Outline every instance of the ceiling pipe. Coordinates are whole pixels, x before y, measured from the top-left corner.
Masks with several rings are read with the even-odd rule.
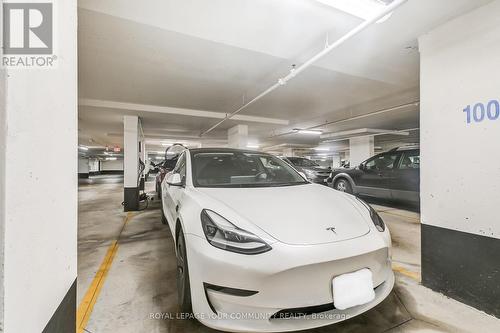
[[[200,134],[200,137],[210,132],[228,120],[260,99],[267,95],[281,86],[285,85],[289,81],[329,53],[333,50],[341,45],[367,28],[398,8],[409,0],[395,0],[382,11],[371,19],[365,21],[353,29],[333,43],[325,46],[324,50],[314,56],[298,67],[292,69],[288,75],[280,79],[273,85],[233,112],[229,114],[224,118]]]
[[[409,128],[411,129],[396,130],[380,133],[363,135],[350,137],[348,138],[330,139],[321,141],[321,143],[330,143],[334,142],[345,141],[354,138],[372,137],[384,135],[392,135],[396,134],[397,135],[401,133],[408,132],[418,131],[421,129],[419,128]]]
[[[421,101],[414,101],[414,102],[403,104],[396,106],[383,109],[368,113],[356,116],[345,118],[339,120],[329,121],[316,125],[304,128],[310,130],[316,129],[322,127],[333,125],[345,122],[348,122],[386,113],[413,106],[419,106]],[[266,138],[269,139],[297,133],[294,131],[288,131],[286,132],[272,135]],[[324,132],[324,134],[331,133],[329,132]]]

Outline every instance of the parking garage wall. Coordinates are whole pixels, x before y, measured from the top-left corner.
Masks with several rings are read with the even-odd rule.
[[[4,312],[4,247],[5,241],[4,237],[5,215],[5,170],[6,144],[5,146],[6,138],[6,102],[5,95],[7,87],[6,74],[4,69],[0,67],[0,332],[4,332],[4,322],[3,318]],[[0,17],[3,17],[2,6],[0,6]],[[0,37],[2,34],[2,29],[0,24]],[[2,53],[1,48],[0,50],[0,56]]]
[[[422,279],[424,285],[500,318],[500,221],[498,210],[500,203],[500,90],[500,15],[500,2],[498,0],[451,21],[419,38],[421,57],[421,206],[422,228]]]
[[[77,64],[76,60],[77,42],[76,0],[53,1],[54,41],[54,54],[58,57],[54,67],[40,69],[26,68],[20,69],[8,68],[8,76],[0,77],[0,105],[1,109],[0,132],[0,221],[4,234],[0,244],[3,250],[2,263],[3,277],[0,281],[2,285],[2,328],[6,333],[25,332],[69,333],[75,331],[77,256],[77,146]],[[6,79],[8,88],[3,84]]]
[[[101,164],[101,171],[119,172],[123,172],[124,168],[124,160],[122,159],[116,159],[118,160],[110,161],[102,161]]]

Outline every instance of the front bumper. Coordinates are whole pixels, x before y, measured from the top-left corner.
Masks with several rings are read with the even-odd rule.
[[[272,244],[273,249],[267,253],[251,256],[237,254],[214,248],[203,238],[187,234],[187,252],[189,264],[192,301],[194,314],[204,325],[217,329],[236,332],[249,331],[270,332],[299,330],[327,325],[351,318],[370,309],[387,297],[394,285],[394,279],[387,247],[382,239],[373,233],[357,239],[335,243],[305,246],[295,246],[279,243]],[[326,305],[332,304],[333,300],[331,281],[336,276],[361,269],[368,268],[372,271],[376,297],[372,302],[342,311]],[[219,291],[204,288],[204,284],[210,284],[249,291],[259,291],[251,295],[237,296]],[[309,314],[296,317],[272,317],[279,313],[289,313],[299,308]]]
[[[327,185],[327,181],[328,177],[316,176],[317,177],[310,178],[308,179],[312,182],[318,184]]]

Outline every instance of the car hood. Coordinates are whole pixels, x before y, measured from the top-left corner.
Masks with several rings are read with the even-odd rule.
[[[232,210],[238,215],[255,225],[279,241],[293,245],[309,245],[336,242],[356,238],[369,233],[370,229],[365,218],[347,195],[324,186],[312,184],[294,186],[255,188],[198,188],[198,190]],[[230,221],[237,225],[237,221]]]

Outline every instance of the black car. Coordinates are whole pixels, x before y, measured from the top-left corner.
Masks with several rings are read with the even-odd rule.
[[[306,158],[298,157],[284,157],[283,159],[294,167],[300,172],[304,173],[307,179],[312,182],[315,183],[327,185],[326,181],[330,175],[331,171],[331,168],[326,168],[321,166],[315,162]]]
[[[420,181],[420,153],[419,149],[411,148],[397,148],[390,151],[376,155],[363,162],[357,167],[349,169],[334,169],[327,182],[335,189],[357,195],[374,197],[384,199],[401,200],[415,203],[419,203]]]

